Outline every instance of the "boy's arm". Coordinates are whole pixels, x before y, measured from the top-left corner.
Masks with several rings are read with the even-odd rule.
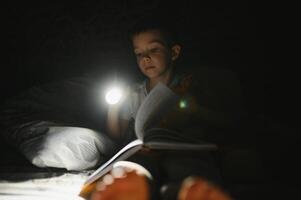
[[[127,120],[121,119],[119,114],[120,112],[120,106],[118,105],[113,105],[108,108],[107,122],[107,130],[111,137],[115,138],[116,139],[120,139],[128,127],[129,123],[129,121]]]
[[[196,126],[196,130],[202,128],[210,130],[210,126],[214,128],[211,130],[220,129],[232,129],[238,127],[239,119],[241,114],[239,96],[239,91],[236,91],[236,85],[232,85],[228,86],[225,84],[216,88],[208,87],[212,85],[212,84],[207,83],[208,88],[206,87],[201,88],[197,80],[192,80],[192,76],[185,76],[182,80],[178,86],[170,88],[181,97],[181,101],[179,102],[179,106],[168,116],[163,125],[168,126],[169,123],[173,126],[186,128],[188,123],[190,128],[194,123]]]

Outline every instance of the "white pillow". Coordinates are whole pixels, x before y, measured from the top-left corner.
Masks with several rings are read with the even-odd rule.
[[[46,133],[45,133],[27,140],[21,144],[20,149],[21,151],[32,164],[39,167],[48,167],[65,168],[68,170],[84,170],[96,167],[105,159],[105,155],[109,155],[114,149],[114,144],[109,138],[102,134],[90,129],[84,128],[60,126],[49,126]]]

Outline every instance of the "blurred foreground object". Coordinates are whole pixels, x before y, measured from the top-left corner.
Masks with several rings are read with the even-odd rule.
[[[203,179],[199,177],[187,177],[183,182],[181,186],[180,190],[178,194],[178,200],[231,200],[233,199],[229,196],[219,188],[218,187],[211,184]]]
[[[139,165],[135,163],[125,161],[121,161],[119,166],[113,169],[110,173],[106,175],[97,183],[93,192],[91,196],[91,200],[132,200],[136,199],[143,200],[150,200],[150,195],[149,184],[147,178],[149,178],[149,173],[146,169]]]
[[[99,181],[92,184],[90,188],[86,188],[86,191],[82,191],[80,195],[86,199],[95,200],[112,200],[110,199],[119,200],[148,200],[152,199],[151,188],[151,182],[152,178],[147,170],[142,166],[132,162],[126,161],[121,161],[120,164],[109,173],[102,177]],[[199,177],[187,177],[182,183],[178,193],[177,200],[231,200],[233,199],[221,189],[217,186],[210,183],[204,179]],[[90,189],[90,194],[87,194],[87,189]]]

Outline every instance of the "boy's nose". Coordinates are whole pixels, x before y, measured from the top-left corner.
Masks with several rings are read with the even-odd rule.
[[[145,55],[144,54],[143,59],[145,62],[149,62],[151,60],[149,55]]]

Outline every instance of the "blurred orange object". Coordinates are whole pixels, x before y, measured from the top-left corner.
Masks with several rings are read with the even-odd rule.
[[[178,194],[178,200],[232,200],[232,199],[229,195],[224,192],[219,188],[217,186],[213,185],[199,177],[187,177],[183,182],[181,186],[180,190]]]
[[[149,180],[153,179],[147,170],[138,164],[126,161],[120,161],[118,165],[114,168],[109,173],[104,176],[98,181],[90,185],[85,187],[80,196],[90,200],[150,200],[151,196],[150,189],[150,184]],[[178,192],[177,200],[234,200],[227,193],[217,186],[212,184],[206,180],[200,177],[187,177],[182,183],[180,188]]]
[[[91,196],[91,200],[149,200],[149,188],[146,176],[140,175],[135,172],[137,171],[131,171],[129,172],[125,172],[121,177],[116,177],[113,175],[109,175],[105,176],[102,180],[98,182]]]

